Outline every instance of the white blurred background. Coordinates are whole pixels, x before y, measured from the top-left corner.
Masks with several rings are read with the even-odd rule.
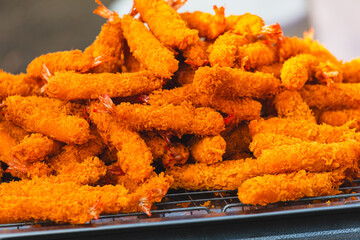
[[[74,49],[83,49],[94,40],[105,20],[91,12],[98,6],[91,0],[6,0],[0,0],[0,69],[15,73],[24,72],[28,63],[35,57],[49,52]],[[346,61],[360,56],[360,46],[356,43],[360,42],[360,30],[357,26],[360,21],[360,16],[357,12],[360,7],[360,0],[232,0],[190,0],[178,11],[201,11],[213,13],[212,5],[224,6],[226,15],[238,15],[248,12],[259,15],[265,20],[266,24],[279,23],[283,29],[285,35],[292,36],[300,36],[312,26],[315,30],[315,38],[325,45],[338,59]],[[104,4],[121,15],[129,13],[132,6],[132,0],[103,0]]]

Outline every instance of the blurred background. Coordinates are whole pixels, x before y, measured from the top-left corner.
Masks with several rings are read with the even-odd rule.
[[[28,64],[34,57],[50,52],[77,49],[82,50],[92,43],[98,34],[102,25],[106,20],[97,15],[92,13],[97,6],[93,0],[0,0],[0,69],[13,73],[25,72]],[[213,13],[212,5],[225,6],[225,15],[234,14],[238,15],[248,12],[261,16],[267,24],[280,23],[285,35],[292,36],[300,36],[312,26],[315,30],[315,38],[325,45],[337,58],[346,61],[360,56],[360,48],[357,44],[360,40],[360,32],[355,26],[360,20],[357,11],[360,7],[360,1],[356,0],[239,0],[190,0],[178,11],[201,11]],[[132,6],[132,0],[101,0],[104,4],[121,15],[129,13]]]

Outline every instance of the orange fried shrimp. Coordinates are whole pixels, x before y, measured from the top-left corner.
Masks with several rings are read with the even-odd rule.
[[[161,137],[154,134],[147,134],[144,139],[152,154],[155,160],[160,161],[165,168],[170,167],[176,165],[182,165],[186,163],[189,157],[189,151],[187,147],[182,144],[178,142],[172,143],[174,142],[169,143]]]
[[[44,221],[49,220],[57,222],[66,222],[74,224],[86,223],[92,219],[98,219],[100,214],[108,214],[125,213],[143,211],[147,214],[151,215],[150,209],[152,204],[161,200],[166,193],[172,181],[171,177],[162,174],[151,179],[140,187],[133,193],[129,193],[127,189],[122,185],[108,185],[101,187],[94,187],[86,185],[80,185],[70,181],[58,183],[56,178],[41,178],[33,180],[7,183],[1,185],[1,189],[2,195],[0,199],[0,205],[2,212],[0,219],[0,223],[31,221],[29,220]],[[18,190],[23,188],[23,192]]]
[[[89,47],[84,50],[84,55],[90,55],[95,61],[96,66],[92,69],[92,72],[116,72],[120,70],[120,67],[123,63],[123,46],[124,44],[122,32],[121,19],[117,13],[106,8],[99,0],[94,1],[100,6],[93,12],[109,20],[103,25],[99,34],[96,39]]]
[[[16,125],[9,121],[5,120],[6,121],[0,121],[0,127],[1,131],[3,131],[13,138],[18,142],[19,142],[29,135],[29,133],[22,128]]]
[[[273,74],[276,78],[280,79],[281,71],[283,64],[281,63],[275,63],[270,65],[264,66],[260,66],[255,70],[257,71],[265,73],[269,73]]]
[[[134,56],[130,51],[129,46],[128,48],[127,43],[124,48],[124,63],[122,67],[122,72],[138,72],[144,70],[146,70],[144,66],[141,65],[141,64]]]
[[[249,179],[242,183],[238,190],[238,196],[240,201],[245,204],[258,205],[264,206],[268,204],[283,201],[296,201],[303,197],[310,197],[331,195],[340,194],[339,187],[344,179],[344,175],[335,172],[313,173],[309,173],[303,170],[302,171],[286,174],[260,176]]]
[[[212,68],[208,67],[198,68],[195,74],[194,81],[193,83],[199,93],[200,94],[215,95],[235,97],[253,97],[263,99],[276,94],[279,90],[280,84],[279,80],[273,77],[272,74],[267,74],[258,72],[254,73],[238,69],[215,67]]]
[[[328,124],[332,126],[341,126],[345,125],[349,127],[349,128],[353,128],[357,131],[359,131],[360,129],[360,109],[356,108],[358,109],[352,109],[332,110],[324,111],[320,114],[319,119],[319,123],[323,123]]]
[[[208,57],[207,50],[208,45],[204,42],[199,39],[194,43],[189,45],[184,49],[182,51],[183,55],[186,59],[185,58],[185,63],[189,64],[191,67],[196,68],[201,67],[207,65],[208,61]]]
[[[309,53],[310,51],[310,47],[307,41],[303,39],[296,37],[291,37],[293,38],[288,37],[284,37],[283,41],[277,43],[278,51],[279,58],[280,62],[283,62],[289,58],[301,53]]]
[[[26,96],[31,95],[34,93],[38,93],[40,89],[39,90],[39,86],[33,83],[29,83],[26,78],[26,75],[22,73],[18,75],[15,75],[1,71],[0,72],[0,101],[4,99],[9,96],[16,95]]]
[[[209,52],[209,61],[211,66],[215,66],[217,65],[221,67],[233,67],[237,59],[237,52],[238,48],[244,45],[249,43],[248,38],[230,32],[226,32],[215,40],[214,44],[209,47],[207,51]]]
[[[43,88],[48,96],[65,100],[90,99],[94,99],[105,93],[112,97],[124,97],[151,92],[162,87],[164,80],[157,78],[149,71],[139,71],[141,72],[127,73],[111,73],[83,74],[72,72],[59,72],[54,75],[49,77],[47,85]]]
[[[318,65],[319,61],[313,55],[307,54],[299,54],[285,61],[281,70],[281,82],[284,87],[291,90],[296,90],[301,89],[312,75],[312,69]]]
[[[321,85],[305,85],[299,92],[306,103],[311,107],[315,107],[319,109],[329,109],[352,108],[360,104],[360,84],[356,83],[348,83],[344,84],[340,83],[333,83],[331,90],[329,87]]]
[[[354,140],[348,140],[348,141],[324,144],[316,142],[304,142],[291,145],[282,145],[269,149],[263,150],[260,156],[256,160],[256,168],[259,174],[270,174],[289,173],[295,171],[304,170],[312,172],[332,171],[338,169],[351,169],[358,170],[358,164],[357,164],[360,154],[360,144]]]
[[[251,141],[251,139],[248,126],[247,124],[241,124],[235,128],[231,131],[225,134],[222,133],[224,138],[226,142],[226,151],[223,157],[227,159],[237,154],[238,153],[248,152],[249,150],[249,145]],[[234,159],[239,159],[237,158],[231,158]]]
[[[62,168],[57,174],[58,182],[64,182],[71,181],[83,185],[93,184],[97,182],[100,178],[106,174],[107,169],[104,163],[98,158],[93,156],[85,158],[82,162],[77,162],[73,161],[65,164]]]
[[[314,76],[319,83],[322,84],[326,84],[331,88],[334,83],[341,83],[343,80],[343,76],[341,68],[339,65],[334,63],[330,61],[325,61],[327,62],[320,62],[318,66],[314,69]]]
[[[200,162],[208,164],[212,164],[223,160],[223,154],[225,153],[226,147],[226,143],[224,139],[221,135],[217,135],[215,136],[208,136],[200,138],[196,137],[192,138],[188,144],[189,146],[191,155],[195,162]]]
[[[153,106],[138,104],[132,104],[123,102],[119,105],[115,106],[109,97],[105,96],[102,100],[104,106],[116,119],[125,123],[133,129],[138,131],[167,130],[173,131],[180,135],[186,134],[207,135],[215,135],[220,133],[224,128],[224,121],[222,116],[217,112],[210,108],[196,108],[188,104],[184,104],[177,106],[171,105]]]
[[[115,147],[118,151],[117,155],[118,159],[117,163],[126,174],[135,182],[142,182],[152,174],[153,168],[151,165],[153,158],[150,150],[147,146],[145,142],[138,133],[130,129],[123,123],[117,120],[110,115],[106,113],[94,112],[95,107],[95,103],[92,103],[89,112],[90,118],[93,123],[95,123],[101,136],[108,145]]]
[[[345,63],[341,65],[341,67],[343,75],[343,82],[346,83],[360,83],[360,58],[357,58]]]
[[[165,78],[170,78],[173,74],[178,68],[178,61],[174,58],[174,53],[169,50],[158,40],[154,37],[150,31],[146,28],[144,24],[128,15],[124,15],[122,19],[123,34],[127,41],[130,50],[138,61],[147,69],[153,72],[157,76]]]
[[[252,43],[239,47],[237,51],[237,57],[238,65],[245,69],[246,70],[250,69],[254,69],[261,66],[273,64],[277,59],[276,52],[274,47],[268,44],[266,44],[260,41],[257,42],[253,43]]]
[[[23,163],[32,163],[38,161],[44,160],[48,156],[56,154],[60,151],[61,145],[60,143],[53,140],[41,134],[37,133],[34,133],[29,136],[24,138],[20,143],[12,148],[12,156],[16,159]]]
[[[306,139],[302,139],[288,136],[282,134],[268,133],[259,133],[254,136],[253,137],[249,147],[250,151],[252,151],[254,156],[259,157],[261,156],[263,150],[276,148],[276,147],[284,145],[291,145],[300,143],[305,142],[310,142]]]
[[[229,190],[234,190],[238,188],[241,184],[245,180],[254,176],[251,166],[246,162],[248,159],[244,160],[240,159],[241,160],[234,160],[224,161],[209,165],[205,163],[201,163],[189,164],[182,166],[176,166],[167,170],[166,169],[166,173],[173,177],[174,181],[170,188],[178,189],[182,188],[188,190],[218,190],[222,189]]]
[[[295,120],[306,120],[310,122],[316,123],[316,119],[315,119],[314,115],[309,107],[306,103],[302,98],[300,94],[296,91],[285,90],[275,96],[274,103],[277,112],[279,117],[283,118],[287,118]]]
[[[89,135],[89,123],[84,119],[74,116],[67,115],[64,109],[65,102],[59,100],[42,97],[30,96],[32,97],[10,96],[5,100],[6,110],[6,118],[29,131],[38,132],[62,142],[69,143],[82,144],[88,141]]]
[[[104,150],[105,146],[104,142],[103,142],[98,134],[92,133],[89,138],[89,141],[84,144],[80,145],[75,145],[71,144],[65,145],[62,149],[60,153],[46,160],[48,163],[54,170],[57,173],[61,172],[63,168],[69,165],[75,165],[82,162],[87,158],[98,155]]]
[[[249,126],[250,134],[252,137],[259,133],[266,133],[283,134],[287,136],[303,139],[303,140],[316,141],[320,143],[332,143],[345,141],[351,139],[356,139],[358,138],[355,133],[346,126],[338,127],[334,127],[324,124],[320,125],[303,120],[304,121],[294,121],[290,119],[271,118],[267,120],[254,120],[250,122]]]
[[[251,14],[249,13],[245,13],[245,14],[238,16],[231,15],[226,18],[226,31],[230,31],[236,34],[243,35],[254,35],[259,33],[265,25],[265,24],[262,18],[256,15]]]
[[[226,20],[224,12],[225,10],[223,6],[219,8],[214,5],[213,7],[215,15],[198,11],[190,13],[191,12],[180,13],[181,18],[184,20],[191,29],[195,29],[199,31],[199,36],[211,40],[216,38],[225,31],[226,25]]]
[[[199,39],[197,30],[189,29],[186,25],[185,21],[183,21],[178,13],[173,9],[163,0],[134,0],[134,6],[137,12],[139,12],[143,21],[147,23],[151,31],[155,36],[158,39],[166,46],[173,48],[181,49],[185,49],[189,45],[193,44]]]

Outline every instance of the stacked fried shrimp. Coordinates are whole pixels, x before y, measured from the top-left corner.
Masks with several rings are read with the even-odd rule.
[[[302,197],[318,196],[339,193],[339,187],[345,179],[351,179],[358,170],[360,155],[359,131],[360,119],[360,60],[344,63],[339,61],[319,43],[311,38],[311,30],[304,38],[284,37],[279,24],[266,25],[260,17],[249,13],[225,17],[225,7],[214,6],[214,14],[195,12],[178,13],[177,9],[187,1],[134,0],[134,8],[129,15],[120,16],[97,1],[99,6],[94,12],[107,19],[95,41],[83,51],[78,50],[50,53],[34,59],[28,66],[26,74],[15,75],[0,71],[0,95],[1,105],[0,126],[0,160],[2,164],[0,175],[17,180],[0,183],[0,223],[50,220],[56,222],[85,223],[104,214],[124,213],[142,211],[151,216],[151,205],[162,200],[169,188],[193,190],[238,189],[239,200],[246,204],[263,205],[280,201],[296,200]]]

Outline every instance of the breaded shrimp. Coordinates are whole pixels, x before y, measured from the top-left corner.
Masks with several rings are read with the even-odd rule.
[[[124,123],[117,120],[107,113],[94,112],[95,107],[95,103],[92,103],[89,110],[90,120],[95,123],[101,136],[107,144],[116,148],[118,152],[117,154],[118,160],[117,164],[121,167],[122,171],[126,173],[134,182],[142,182],[152,174],[153,168],[151,165],[153,158],[150,150],[147,146],[145,142],[138,133],[128,128]]]
[[[18,142],[19,142],[24,139],[24,138],[30,134],[29,132],[7,120],[3,120],[5,121],[0,121],[0,130],[6,132],[9,136],[13,138]]]
[[[215,66],[217,65],[221,67],[233,67],[237,59],[237,52],[238,48],[244,45],[249,43],[249,39],[243,36],[239,35],[229,32],[225,32],[224,34],[218,37],[215,41],[213,45],[208,48],[209,56],[209,61],[211,66]]]
[[[26,78],[26,74],[20,73],[22,74],[15,75],[8,73],[4,72],[0,70],[0,102],[4,99],[9,96],[16,95],[26,96],[31,95],[35,93],[39,93],[40,89],[38,85],[34,83],[29,83]]]
[[[287,136],[294,137],[302,139],[306,139],[310,141],[316,141],[320,143],[334,143],[339,142],[346,141],[350,139],[358,139],[357,134],[346,126],[337,127],[333,127],[325,124],[321,125],[318,125],[314,123],[310,123],[307,121],[295,121],[288,119],[271,118],[267,120],[262,119],[260,120],[255,120],[251,121],[249,125],[250,135],[254,136],[259,133],[268,133],[283,134]]]
[[[144,139],[152,154],[155,160],[160,161],[164,167],[168,168],[175,165],[182,165],[186,163],[189,157],[189,152],[188,148],[179,142],[171,142],[169,144],[166,140],[159,136],[154,133],[150,132],[145,135]]]
[[[225,153],[226,147],[226,143],[224,139],[221,135],[217,135],[215,136],[208,136],[200,138],[196,137],[192,138],[188,143],[190,150],[191,155],[195,162],[200,162],[208,164],[212,164],[223,160],[223,154]]]
[[[95,99],[106,92],[111,97],[124,97],[147,93],[162,87],[164,80],[156,77],[154,75],[151,71],[139,71],[141,72],[127,73],[111,73],[83,74],[72,72],[58,72],[48,78],[48,82],[43,89],[44,89],[46,94],[51,97],[66,100],[89,99]]]
[[[111,99],[106,95],[102,100],[102,102],[107,111],[115,117],[119,121],[123,122],[133,129],[139,131],[166,130],[174,131],[180,135],[186,134],[207,135],[215,135],[220,133],[224,128],[224,120],[220,113],[217,112],[210,108],[196,108],[189,104],[182,104],[178,106],[171,105],[153,106],[138,104],[132,104],[124,102],[116,106],[113,104]]]
[[[336,172],[310,173],[303,170],[302,171],[286,174],[260,176],[249,179],[242,183],[238,190],[238,196],[240,201],[245,204],[258,205],[264,206],[268,204],[283,201],[296,201],[303,197],[310,197],[331,195],[340,194],[339,187],[344,179],[344,175]]]
[[[86,185],[80,185],[70,181],[66,182],[57,183],[55,178],[41,178],[33,180],[7,183],[1,184],[0,189],[2,195],[0,198],[0,206],[2,210],[0,217],[0,222],[3,223],[28,221],[32,220],[41,221],[51,220],[57,222],[66,222],[74,224],[86,223],[92,219],[98,219],[100,214],[106,214],[125,213],[143,211],[147,214],[151,215],[150,209],[152,204],[161,200],[166,193],[172,181],[171,177],[162,174],[151,179],[140,187],[133,193],[128,193],[128,190],[122,185],[108,185],[101,187],[94,187]]]
[[[262,153],[263,150],[276,148],[276,147],[284,145],[292,145],[305,142],[310,142],[306,139],[303,139],[287,136],[283,134],[267,133],[261,133],[261,132],[252,137],[252,139],[249,148],[255,157],[260,157]]]
[[[204,66],[208,64],[208,56],[207,51],[208,45],[204,42],[199,39],[194,43],[189,45],[185,48],[182,51],[183,55],[185,58],[185,63],[189,64],[192,68],[196,68]]]
[[[226,67],[204,67],[198,69],[195,74],[193,83],[199,94],[216,95],[234,97],[252,97],[264,99],[275,94],[279,91],[280,85],[280,81],[271,75],[273,74],[267,74],[258,72],[254,73],[245,71],[240,69],[234,69]]]
[[[237,189],[243,181],[254,176],[252,167],[246,162],[248,159],[245,160],[241,159],[239,160],[234,160],[224,161],[209,165],[205,163],[201,163],[189,164],[181,166],[176,166],[167,170],[166,173],[173,177],[174,181],[170,188],[178,189],[182,188],[188,190],[221,190],[219,189],[233,190]]]
[[[348,108],[352,108],[360,104],[360,84],[356,83],[347,83],[343,84],[339,83],[333,83],[331,90],[329,87],[321,85],[305,85],[299,92],[306,103],[311,107],[315,107],[319,109],[333,109]]]
[[[10,96],[5,100],[6,110],[6,118],[29,131],[38,132],[51,137],[59,141],[67,143],[82,144],[88,141],[89,135],[89,125],[86,120],[75,116],[67,115],[64,109],[65,102],[60,100],[33,96],[26,97],[16,96]]]
[[[328,124],[332,126],[340,126],[345,125],[349,127],[349,128],[353,128],[357,131],[359,131],[360,129],[360,109],[356,108],[358,109],[352,109],[332,110],[324,111],[320,114],[319,119],[319,123],[323,123]]]
[[[281,63],[274,63],[274,64],[263,66],[265,65],[257,67],[255,70],[259,72],[268,73],[272,73],[276,78],[280,79],[281,71],[283,64]]]
[[[124,15],[122,19],[122,23],[123,33],[131,52],[140,63],[147,69],[153,72],[156,76],[166,78],[170,78],[173,74],[178,68],[178,61],[174,58],[174,53],[169,50],[158,40],[154,37],[150,31],[146,28],[144,24],[128,15]]]
[[[256,15],[251,14],[249,13],[245,13],[245,14],[237,16],[231,15],[227,17],[226,18],[226,31],[230,31],[237,34],[242,35],[254,35],[258,34],[265,25],[265,24],[262,18]]]
[[[277,112],[279,117],[284,118],[288,118],[296,121],[297,120],[306,120],[310,122],[316,123],[316,119],[315,119],[314,115],[309,107],[306,103],[302,98],[300,94],[296,91],[285,90],[275,96],[274,103]]]
[[[188,45],[193,44],[199,39],[197,30],[189,29],[186,25],[185,21],[183,21],[178,13],[168,5],[168,3],[163,0],[134,0],[134,6],[137,12],[139,12],[142,20],[147,23],[150,29],[157,39],[158,39],[166,46],[173,48],[180,49],[180,50],[185,49]]]
[[[225,11],[224,7],[218,7],[214,5],[213,8],[215,15],[209,13],[201,12],[200,11],[180,13],[181,18],[184,20],[191,29],[195,29],[199,31],[199,36],[211,40],[215,39],[221,34],[225,31],[226,25]]]
[[[309,53],[310,51],[310,47],[307,41],[303,39],[296,37],[284,37],[283,41],[277,43],[279,59],[280,62],[283,62],[289,58],[301,53]]]
[[[237,54],[237,59],[238,65],[245,69],[245,70],[254,69],[261,66],[268,65],[275,63],[277,61],[276,50],[273,46],[265,43],[261,41],[256,41],[258,42],[248,44],[240,47],[238,47]]]
[[[343,74],[343,82],[346,83],[360,83],[360,58],[355,58],[357,59],[354,59],[341,65],[341,67]]]

